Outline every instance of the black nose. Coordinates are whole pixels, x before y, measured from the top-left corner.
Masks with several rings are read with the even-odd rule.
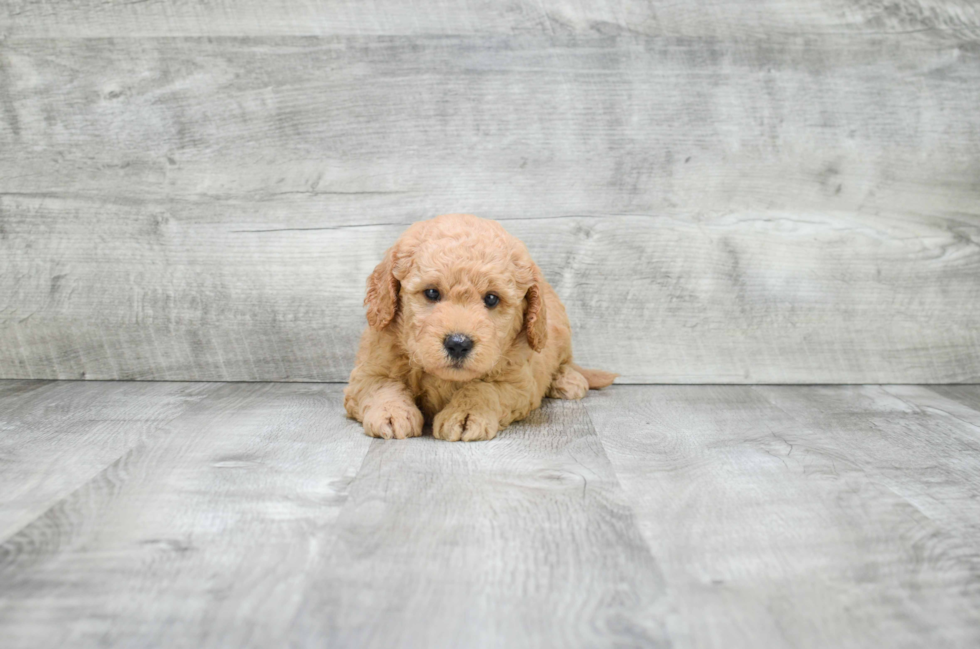
[[[455,360],[461,360],[466,357],[469,352],[473,348],[474,344],[471,338],[463,334],[457,333],[448,334],[444,339],[443,344],[449,356]]]

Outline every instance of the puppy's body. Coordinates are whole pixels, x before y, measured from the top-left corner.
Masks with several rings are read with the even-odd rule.
[[[412,225],[386,254],[369,279],[366,301],[369,327],[362,336],[356,364],[344,395],[347,414],[363,423],[366,434],[389,439],[421,435],[424,419],[432,420],[434,437],[449,440],[492,439],[499,430],[539,407],[543,396],[571,399],[583,398],[590,387],[605,387],[616,375],[583,369],[572,364],[571,333],[565,309],[521,243],[497,223],[468,215],[446,215]]]

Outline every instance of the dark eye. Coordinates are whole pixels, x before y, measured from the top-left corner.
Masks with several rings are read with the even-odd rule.
[[[423,291],[424,296],[430,301],[435,302],[440,299],[440,292],[436,289],[430,288]]]
[[[499,302],[499,297],[492,293],[487,293],[484,298],[484,302],[487,308],[492,308],[496,306]]]

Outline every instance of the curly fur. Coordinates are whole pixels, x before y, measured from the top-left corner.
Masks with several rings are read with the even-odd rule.
[[[364,431],[370,436],[401,439],[421,435],[424,421],[432,421],[434,437],[451,441],[493,439],[499,430],[539,407],[543,396],[580,400],[589,389],[608,386],[617,375],[580,368],[572,363],[571,332],[564,307],[523,244],[496,222],[454,213],[411,225],[368,278],[365,302],[369,327],[362,336],[357,361],[344,395],[347,415],[363,423]],[[465,333],[476,343],[462,365],[452,364],[441,343],[448,333]],[[422,293],[429,288],[437,288],[443,297],[437,302],[429,302]],[[483,299],[492,290],[501,300],[493,309],[486,308]]]

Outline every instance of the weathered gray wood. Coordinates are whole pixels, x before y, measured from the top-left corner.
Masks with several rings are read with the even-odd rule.
[[[883,387],[888,393],[909,403],[922,410],[924,415],[938,414],[941,421],[953,420],[967,426],[953,424],[960,434],[980,440],[980,385],[944,385],[924,387],[920,386],[897,385]]]
[[[276,646],[288,630],[308,572],[323,559],[323,549],[313,539],[324,540],[346,499],[346,490],[371,442],[343,415],[340,386],[249,384],[227,384],[168,424],[167,434],[143,441],[85,485],[0,545],[0,628],[4,647],[162,646],[183,647]]]
[[[974,410],[980,411],[980,385],[942,385],[938,386],[931,386],[930,389],[946,398],[957,401]]]
[[[585,403],[651,549],[661,566],[674,614],[667,626],[676,646],[715,647],[817,647],[924,646],[973,647],[980,641],[980,590],[980,546],[967,533],[975,527],[980,479],[980,438],[969,441],[974,429],[939,410],[921,410],[879,387],[773,388],[686,386],[622,387],[590,396]]]
[[[642,0],[576,2],[568,0],[445,0],[414,3],[395,0],[331,0],[327,2],[291,2],[287,0],[250,0],[231,2],[168,2],[163,0],[117,3],[100,0],[65,1],[9,0],[0,5],[0,37],[97,37],[293,35],[410,35],[512,33],[617,33],[706,35],[756,35],[763,33],[812,35],[828,33],[922,35],[933,37],[977,37],[980,33],[980,13],[970,0],[914,0],[853,2],[844,0],[695,0],[679,3],[660,3]]]
[[[9,38],[0,45],[0,376],[21,378],[119,378],[221,380],[345,380],[363,321],[360,301],[365,275],[405,223],[441,212],[466,211],[513,221],[570,307],[579,362],[616,370],[631,382],[955,382],[980,380],[980,209],[980,61],[973,4],[907,2],[887,4],[704,3],[672,8],[643,4],[516,5],[511,13],[494,4],[466,3],[460,16],[413,11],[420,21],[399,32],[406,10],[393,7],[375,26],[359,18],[367,5],[251,5],[227,29],[290,31],[315,11],[311,34],[337,19],[333,35],[202,39],[69,39],[58,28],[126,30],[143,17],[151,32],[163,11],[175,21],[156,34],[197,34],[228,8],[221,4],[148,2],[122,8],[103,3],[9,5],[8,30],[38,37],[49,24],[56,39]]]
[[[159,434],[168,422],[208,395],[214,386],[207,384],[160,383],[0,382],[0,532],[1,542],[87,482],[150,435]]]
[[[568,214],[731,212],[744,209],[977,215],[976,134],[980,51],[944,42],[828,36],[811,40],[777,36],[739,41],[716,39],[534,36],[450,38],[302,38],[74,40],[11,40],[3,45],[3,188],[8,198],[89,199],[133,209],[157,200],[158,229],[166,229],[168,211],[199,202],[239,209],[264,226],[273,217],[285,227],[404,221],[436,211],[467,209],[490,217],[549,216]]]
[[[666,609],[660,572],[641,536],[585,410],[578,402],[547,401],[543,409],[501,433],[492,443],[450,444],[427,437],[406,443],[375,441],[350,492],[334,545],[314,541],[325,553],[324,565],[314,572],[293,630],[293,644],[338,647],[668,647],[663,625]]]
[[[86,485],[0,546],[0,627],[7,647],[102,646],[278,646],[291,633],[294,646],[556,646],[662,646],[663,590],[657,566],[639,534],[582,405],[554,401],[527,422],[509,429],[492,444],[448,444],[428,438],[400,444],[374,443],[346,499],[347,483],[371,441],[341,415],[340,386],[240,384],[225,386],[169,424],[169,434],[141,444]]]
[[[574,328],[576,356],[581,363],[617,371],[629,382],[756,382],[971,381],[980,375],[980,254],[978,228],[962,221],[936,219],[929,222],[873,217],[745,213],[718,217],[648,218],[633,216],[508,221],[506,227],[526,240],[565,302]],[[362,303],[364,279],[403,226],[354,227],[316,231],[240,232],[256,228],[239,213],[172,218],[149,246],[134,252],[131,243],[154,218],[138,219],[121,228],[114,209],[102,208],[99,216],[76,211],[37,240],[37,212],[24,211],[6,221],[13,240],[24,242],[6,259],[14,285],[0,332],[0,367],[7,376],[69,378],[347,380],[364,320]],[[41,268],[33,262],[38,254],[59,256],[57,266]]]
[[[820,430],[839,447],[847,440],[848,458],[859,464],[879,484],[902,497],[922,515],[936,522],[945,534],[936,540],[935,556],[928,560],[939,565],[944,561],[967,563],[980,572],[980,414],[924,388],[915,386],[868,386],[848,388],[820,388],[804,391],[775,387],[758,388],[776,405],[791,412],[805,427]],[[980,597],[975,583],[970,592]],[[973,628],[980,638],[980,625]],[[973,603],[980,612],[980,600]]]
[[[74,471],[72,451],[84,454],[103,437],[124,439],[118,459],[0,544],[0,636],[7,647],[411,647],[592,646],[758,647],[977,646],[980,605],[980,412],[936,390],[913,386],[776,387],[718,386],[620,386],[590,395],[584,402],[547,401],[544,408],[489,443],[448,444],[425,437],[407,442],[370,440],[342,414],[340,386],[277,384],[181,385],[177,384],[0,382],[3,435],[19,438],[21,479]],[[9,485],[0,484],[0,513],[11,499]],[[167,395],[186,407],[171,413]],[[128,423],[112,429],[116,415]]]

